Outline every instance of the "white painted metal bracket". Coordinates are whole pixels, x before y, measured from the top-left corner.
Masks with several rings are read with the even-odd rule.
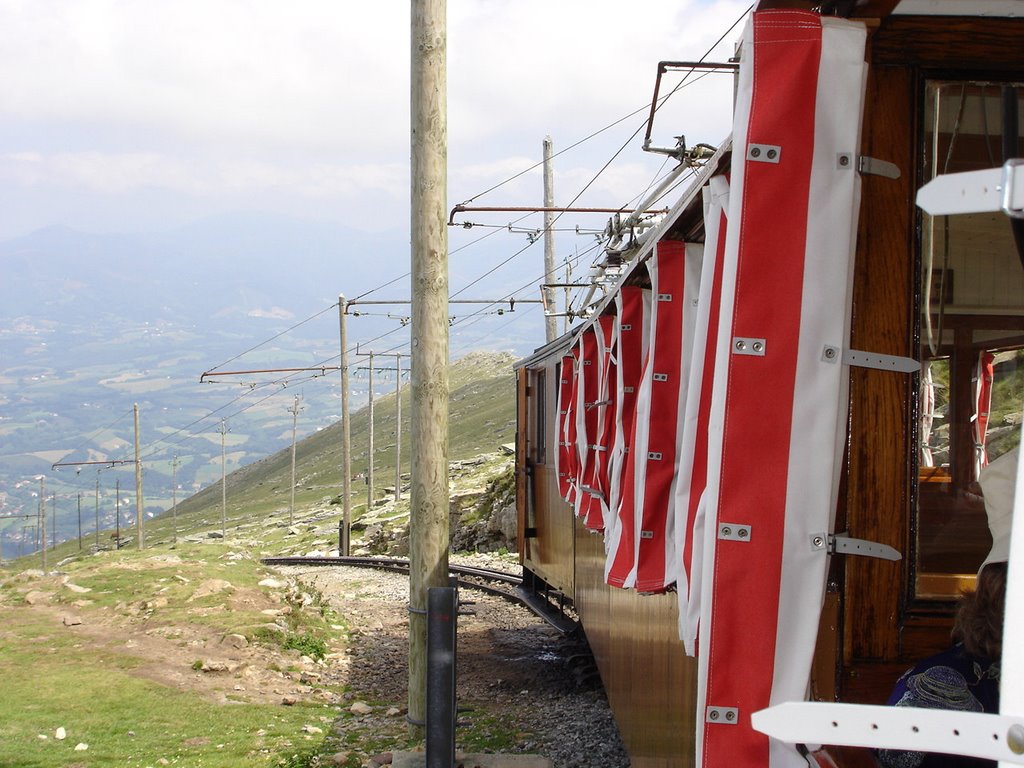
[[[762,338],[738,337],[734,337],[732,345],[733,353],[739,355],[764,356],[766,351],[766,340]]]
[[[753,161],[777,164],[781,161],[781,147],[777,145],[759,144],[749,144],[746,158]]]
[[[739,716],[739,712],[738,708],[732,707],[721,707],[709,706],[706,710],[706,722],[711,723],[727,725],[734,725],[738,724]]]
[[[812,702],[787,702],[753,713],[752,725],[755,730],[788,743],[813,743],[964,755],[996,760],[1015,765],[1024,765],[1024,717],[945,710]]]
[[[752,534],[752,526],[739,523],[720,523],[718,527],[718,539],[743,542],[749,542]]]

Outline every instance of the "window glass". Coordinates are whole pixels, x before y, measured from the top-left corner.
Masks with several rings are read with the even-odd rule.
[[[547,425],[546,404],[547,394],[546,371],[537,369],[534,383],[534,389],[536,401],[536,418],[534,430],[535,434],[535,454],[534,459],[537,464],[546,464],[547,432]],[[558,378],[557,372],[555,378],[556,382]]]
[[[922,370],[919,378],[917,433],[918,494],[913,543],[917,598],[952,598],[970,585],[991,544],[978,477],[984,466],[1019,442],[1024,376],[1024,270],[1009,217],[1000,212],[935,217],[923,215],[921,231],[920,328]],[[926,83],[923,154],[925,182],[940,174],[1000,167],[1003,161],[1003,127],[1024,124],[1020,101],[1021,89],[1017,84],[935,81]],[[1010,154],[1024,157],[1017,127],[1017,139]]]

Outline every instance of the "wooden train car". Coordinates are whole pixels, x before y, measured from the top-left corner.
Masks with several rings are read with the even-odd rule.
[[[745,488],[750,499],[776,479],[764,476],[775,453],[803,445],[835,459],[820,465],[831,500],[819,545],[826,550],[819,592],[807,597],[814,616],[807,679],[812,700],[883,704],[897,678],[912,662],[948,646],[956,597],[971,585],[991,542],[977,480],[980,469],[1019,442],[1024,375],[1024,237],[1020,222],[1001,212],[931,218],[914,205],[916,191],[939,174],[1001,166],[1006,159],[1023,157],[1021,92],[1024,79],[1024,2],[893,0],[813,3],[800,0],[763,0],[754,15],[795,14],[800,29],[811,15],[835,18],[864,31],[862,102],[835,122],[859,124],[850,152],[807,154],[811,173],[821,164],[848,164],[857,181],[845,203],[820,198],[811,181],[807,217],[824,231],[819,240],[849,241],[850,258],[847,308],[839,300],[832,309],[849,335],[831,350],[844,360],[833,399],[841,410],[834,435],[816,422],[785,437],[773,423],[774,411],[791,408],[772,391],[746,391],[751,431],[743,464],[729,464],[721,445],[709,461],[719,471],[720,496]],[[677,564],[689,543],[660,549],[669,559],[661,588],[635,575],[615,581],[616,524],[624,496],[607,485],[639,452],[609,462],[617,420],[606,405],[632,409],[647,396],[646,423],[671,435],[673,449],[646,454],[671,460],[659,514],[680,526],[679,474],[689,455],[680,444],[683,405],[650,404],[651,393],[593,390],[601,375],[627,389],[637,387],[606,368],[625,365],[629,352],[653,360],[669,344],[688,354],[695,343],[692,329],[650,337],[649,345],[621,333],[626,293],[646,297],[646,327],[660,317],[659,297],[684,293],[684,274],[653,268],[660,251],[698,246],[710,253],[707,213],[715,179],[730,180],[771,214],[745,236],[773,243],[773,228],[801,215],[751,152],[782,152],[782,164],[796,153],[792,136],[777,142],[754,133],[771,103],[758,107],[756,94],[730,137],[701,167],[694,184],[649,232],[609,251],[603,264],[611,286],[574,330],[517,363],[518,407],[517,470],[521,560],[536,587],[572,601],[598,661],[602,678],[634,766],[745,766],[794,763],[715,758],[704,721],[719,714],[746,720],[750,713],[702,701],[700,665],[683,639],[688,610]],[[679,534],[646,522],[633,525],[633,552]],[[780,338],[730,336],[721,328],[715,338],[720,360],[741,342],[780,347]],[[842,766],[874,765],[868,750],[836,747],[830,754]],[[734,645],[743,657],[764,643],[753,623],[745,640],[741,625]],[[901,560],[842,554],[851,539],[873,553],[900,552]],[[761,75],[761,89],[793,73],[785,61]],[[705,370],[674,359],[658,377]],[[755,610],[759,601],[744,581],[733,598]],[[872,358],[865,367],[844,356],[852,350]],[[663,480],[632,478],[633,488],[649,488]],[[799,120],[795,101],[778,125]],[[604,341],[609,328],[617,329],[618,347]],[[641,514],[635,498],[629,515]]]

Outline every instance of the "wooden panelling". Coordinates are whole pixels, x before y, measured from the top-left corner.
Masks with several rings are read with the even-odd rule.
[[[528,370],[522,369],[516,372],[516,399],[517,420],[515,470],[515,484],[517,504],[517,540],[520,563],[524,562],[528,543],[525,535],[525,531],[533,514],[533,493],[527,428],[528,422],[527,416],[529,412],[527,396]]]
[[[873,41],[872,60],[876,65],[930,68],[952,70],[972,69],[985,71],[1020,70],[1024,67],[1024,47],[1020,44],[1024,36],[1024,18],[988,18],[942,17],[938,21],[934,17],[892,16],[882,21]]]
[[[571,597],[574,592],[573,547],[573,513],[571,507],[559,497],[554,467],[546,465],[534,465],[533,470],[533,522],[537,536],[528,540],[526,554],[526,565],[549,584]]]
[[[613,589],[604,583],[603,574],[605,556],[603,537],[576,525],[576,604],[588,639],[597,660],[607,695],[634,768],[681,768],[694,765],[694,720],[696,685],[696,660],[686,656],[678,636],[676,594],[641,595],[632,590]]]
[[[534,414],[532,408],[536,392],[527,393],[526,382],[535,380],[528,368],[521,368],[517,372],[519,398],[517,432],[517,511],[521,533],[531,527],[536,536],[520,539],[521,556],[524,564],[548,583],[571,598],[574,591],[574,558],[573,515],[571,507],[560,497],[554,463],[554,453],[557,449],[555,419],[547,419],[547,463],[541,464],[530,460],[533,450],[529,437]],[[546,400],[549,414],[557,414],[554,370],[556,357],[535,367],[545,367],[547,375],[541,378],[546,384]]]
[[[894,162],[902,172],[898,180],[865,174],[857,246],[851,347],[857,349],[912,357],[912,300],[914,288],[913,213],[914,166],[912,159],[914,83],[907,70],[873,67],[868,82],[862,154]],[[908,542],[911,377],[887,372],[852,368],[849,458],[845,518],[851,536],[890,544],[906,554]],[[855,557],[845,563],[844,648],[847,663],[853,658],[893,659],[899,652],[898,624],[906,564]]]

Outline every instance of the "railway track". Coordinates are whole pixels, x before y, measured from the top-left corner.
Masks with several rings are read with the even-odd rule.
[[[544,597],[525,588],[522,577],[508,572],[450,563],[449,572],[455,577],[460,588],[474,589],[522,605],[563,633],[569,633],[577,629],[579,623]],[[334,557],[279,557],[263,558],[261,562],[269,566],[295,566],[332,567],[345,566],[371,568],[409,575],[409,561],[401,558],[338,556]]]

